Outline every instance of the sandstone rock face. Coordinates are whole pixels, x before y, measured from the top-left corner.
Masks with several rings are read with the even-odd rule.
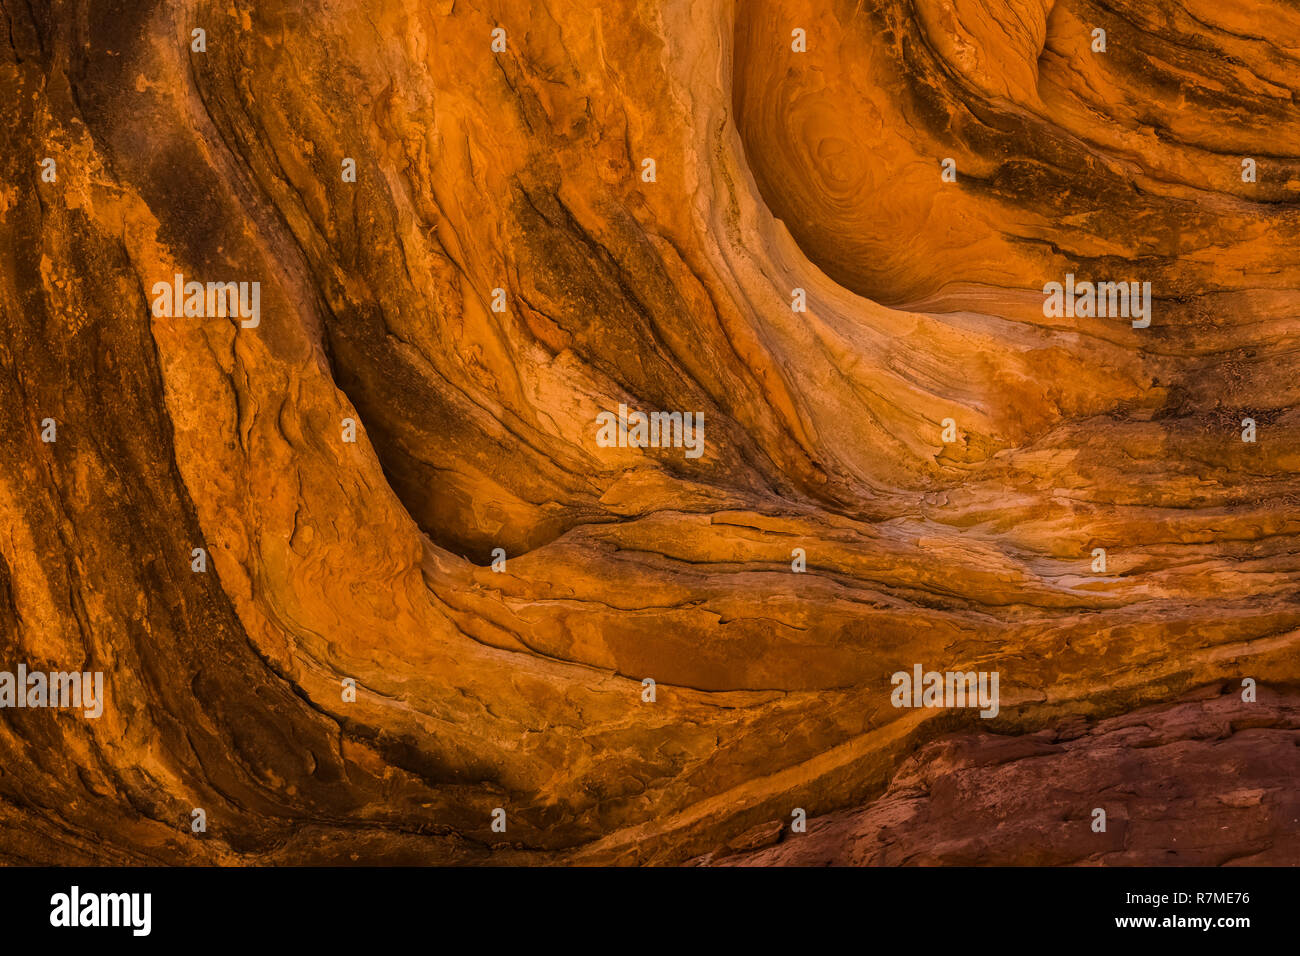
[[[1300,677],[1300,213],[1300,15],[1285,2],[1021,0],[666,0],[610,3],[353,0],[1,3],[0,88],[6,100],[0,156],[0,670],[103,673],[103,714],[56,707],[0,708],[0,861],[11,863],[1296,863]],[[1000,675],[996,715],[965,707],[895,707],[895,675],[916,668]],[[596,423],[620,407],[702,415],[703,450],[607,446]],[[1043,289],[1065,281],[1150,283],[1149,321],[1049,309]],[[258,284],[256,312],[184,314],[188,282]]]
[[[1300,772],[1300,750],[1295,743],[1300,717],[1293,699],[1277,698],[1247,704],[1207,688],[1190,700],[1152,707],[1089,725],[1081,720],[1014,737],[979,733],[948,736],[925,745],[901,765],[885,793],[865,808],[835,812],[808,822],[805,836],[792,835],[788,827],[755,829],[694,862],[728,865],[1163,865],[1293,865],[1300,856],[1300,791],[1293,785]],[[1096,810],[1107,811],[1105,831],[1092,827]]]

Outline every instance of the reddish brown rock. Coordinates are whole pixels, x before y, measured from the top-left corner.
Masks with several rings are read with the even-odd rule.
[[[1245,705],[1231,690],[1228,694],[1155,707],[1092,723],[1077,720],[1012,738],[980,733],[945,736],[927,744],[905,760],[884,794],[863,808],[835,812],[807,821],[806,833],[793,833],[787,823],[774,821],[765,832],[770,838],[731,844],[694,862],[721,865],[1054,865],[1293,865],[1300,856],[1300,792],[1293,784],[1300,775],[1300,703],[1294,694]]]

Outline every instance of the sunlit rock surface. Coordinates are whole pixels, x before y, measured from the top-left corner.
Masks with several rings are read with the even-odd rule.
[[[0,2],[0,164],[0,667],[105,673],[103,716],[55,708],[0,710],[0,861],[12,863],[656,863],[1300,862],[1295,836],[1300,655],[1300,213],[1300,13],[1284,2],[725,2],[69,2]],[[915,667],[1000,674],[999,710],[893,707],[891,675]],[[619,407],[703,414],[705,449],[601,447],[595,419]],[[1081,280],[1151,282],[1150,322],[1044,314],[1045,283]],[[154,286],[179,274],[201,282],[259,282],[259,321],[157,314]]]

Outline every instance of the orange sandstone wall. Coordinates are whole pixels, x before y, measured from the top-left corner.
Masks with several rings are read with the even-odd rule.
[[[102,673],[102,713],[0,699],[0,863],[1295,863],[1300,765],[1300,13],[1284,2],[1021,0],[646,0],[613,3],[374,0],[0,2],[0,437],[0,673]],[[997,675],[996,705],[980,708],[900,685],[918,673]],[[620,410],[691,415],[677,443],[605,428]],[[1132,283],[1134,316],[1080,304],[1099,282]],[[185,284],[236,283],[226,311]]]

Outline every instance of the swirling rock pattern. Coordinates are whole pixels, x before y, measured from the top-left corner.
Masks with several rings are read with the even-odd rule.
[[[0,666],[105,672],[107,701],[97,720],[63,709],[0,709],[0,861],[74,863],[1297,862],[1295,789],[1300,738],[1300,479],[1300,213],[1300,14],[1283,2],[974,0],[669,0],[611,3],[364,0],[1,3],[0,88],[8,102],[0,151],[0,408]],[[892,707],[891,674],[914,667],[1000,673],[1000,712]],[[600,446],[595,416],[618,406],[703,413],[707,451]],[[1045,315],[1041,289],[1064,277],[1152,283],[1152,322]],[[177,276],[260,283],[260,321],[158,315],[152,288]],[[1087,814],[1103,804],[1115,825],[1093,833]],[[807,835],[787,832],[794,807],[812,817]]]

